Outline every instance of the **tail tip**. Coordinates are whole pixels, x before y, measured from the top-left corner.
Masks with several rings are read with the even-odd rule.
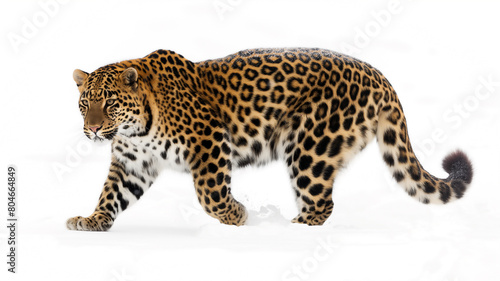
[[[473,175],[473,170],[472,163],[464,152],[460,150],[456,150],[456,151],[449,154],[443,161],[443,169],[448,173],[449,173],[451,178],[456,179],[461,179],[464,183],[469,184],[471,183]]]

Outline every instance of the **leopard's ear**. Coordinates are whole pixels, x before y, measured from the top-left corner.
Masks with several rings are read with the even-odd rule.
[[[125,69],[121,75],[121,78],[123,82],[126,86],[129,86],[135,89],[137,85],[138,75],[136,68],[130,67],[126,69]]]
[[[79,88],[82,85],[87,78],[89,74],[79,69],[75,69],[73,73],[73,78]]]

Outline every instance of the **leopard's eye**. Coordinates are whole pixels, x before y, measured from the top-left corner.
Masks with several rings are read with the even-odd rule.
[[[114,99],[109,99],[107,100],[106,101],[106,105],[109,105],[107,106],[112,105],[117,101]]]
[[[81,102],[84,106],[88,106],[88,101],[86,100],[81,100]]]

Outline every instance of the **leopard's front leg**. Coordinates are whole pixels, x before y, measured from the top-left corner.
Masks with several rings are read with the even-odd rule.
[[[231,157],[231,148],[230,143],[227,137],[222,137],[225,132],[222,128],[213,127],[214,137],[209,139],[201,140],[201,146],[197,161],[192,161],[191,171],[193,176],[197,195],[199,201],[206,213],[217,219],[222,223],[226,224],[239,226],[244,224],[247,218],[247,212],[244,206],[233,197],[231,193],[231,172],[232,168]]]
[[[83,217],[79,216],[68,219],[66,224],[68,229],[72,230],[93,231],[106,231],[111,227],[118,214],[137,201],[152,184],[157,173],[151,168],[144,167],[140,170],[136,171],[130,171],[125,169],[126,163],[121,162],[113,155],[111,167],[97,206],[94,212],[88,217]]]

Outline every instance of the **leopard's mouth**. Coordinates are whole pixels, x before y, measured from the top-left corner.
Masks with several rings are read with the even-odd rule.
[[[85,134],[89,139],[94,141],[95,142],[99,141],[112,140],[116,135],[118,131],[117,127],[103,132],[105,131],[101,132],[100,131],[96,134],[90,133],[85,132]]]
[[[112,140],[117,133],[118,129],[117,128],[113,128],[113,129],[106,133],[104,133],[102,134],[102,138],[109,140]]]

